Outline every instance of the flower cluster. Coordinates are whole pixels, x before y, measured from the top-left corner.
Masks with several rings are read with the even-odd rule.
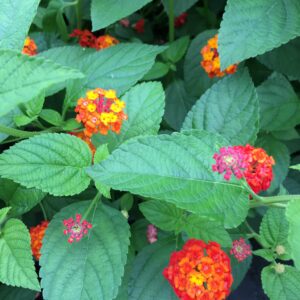
[[[34,40],[29,37],[26,37],[23,48],[22,53],[30,56],[33,56],[37,54],[37,46]]]
[[[48,221],[42,221],[41,224],[38,225],[34,227],[31,227],[30,229],[31,245],[32,253],[36,260],[39,260],[41,255],[40,252],[42,245],[42,241],[49,223]]]
[[[147,228],[147,239],[150,244],[151,244],[157,241],[157,229],[154,225],[150,224],[149,224]]]
[[[176,16],[174,24],[176,28],[179,28],[183,26],[186,22],[188,15],[185,11],[184,13],[183,13],[177,17]]]
[[[141,18],[143,19],[138,20],[133,26],[134,30],[139,33],[144,33],[145,29],[144,28],[145,23],[145,19]]]
[[[233,241],[232,245],[232,249],[230,250],[230,254],[235,256],[238,261],[240,262],[244,260],[249,256],[252,254],[250,245],[246,243],[244,239],[242,238],[241,238],[238,240]]]
[[[88,30],[83,30],[75,29],[70,35],[70,37],[73,37],[78,38],[78,41],[81,46],[87,48],[93,48],[97,50],[101,50],[115,45],[119,43],[119,41],[115,38],[109,35],[104,35],[97,37],[91,32]]]
[[[203,59],[201,62],[201,65],[210,78],[217,77],[222,77],[227,74],[232,74],[236,72],[237,68],[237,64],[231,65],[225,69],[226,70],[221,71],[220,66],[220,59],[218,51],[217,52],[218,46],[218,37],[216,34],[213,38],[209,39],[206,45],[202,48],[201,52]]]
[[[256,148],[248,144],[245,146],[234,146],[224,147],[220,149],[219,153],[215,153],[213,157],[217,163],[212,166],[212,170],[221,174],[225,172],[224,179],[229,180],[232,174],[239,179],[244,177],[251,188],[255,193],[259,193],[261,191],[266,190],[270,187],[273,176],[273,172],[272,167],[275,163],[273,157],[267,154],[264,149],[260,148]]]
[[[123,111],[126,103],[117,98],[115,90],[105,90],[100,88],[96,88],[96,89],[88,91],[85,98],[80,98],[75,109],[77,113],[76,119],[78,122],[82,122],[85,127],[84,134],[90,138],[94,134],[99,132],[104,135],[106,135],[110,129],[111,130],[116,133],[120,132],[123,120],[127,120],[127,115]]]
[[[94,155],[96,151],[96,147],[93,144],[90,137],[88,137],[83,133],[85,132],[70,132],[69,134],[73,135],[81,139],[85,142],[86,142],[90,149],[93,155]]]
[[[230,288],[233,282],[233,278],[231,272],[230,260],[226,253],[221,249],[219,244],[215,242],[210,242],[207,244],[201,240],[191,239],[187,241],[182,250],[172,253],[168,267],[164,269],[163,274],[172,286],[179,299],[190,300],[221,300],[226,299],[230,292]]]
[[[88,230],[92,228],[92,224],[85,220],[81,220],[82,217],[81,214],[76,214],[75,221],[72,217],[68,219],[63,221],[63,224],[66,228],[63,233],[66,235],[69,235],[68,241],[69,243],[73,243],[74,241],[79,242],[84,236],[88,234]]]

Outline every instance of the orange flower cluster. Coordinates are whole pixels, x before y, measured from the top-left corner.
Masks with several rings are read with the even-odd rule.
[[[33,56],[37,54],[37,46],[34,41],[34,40],[29,37],[26,37],[23,48],[22,53],[30,56]]]
[[[49,223],[48,221],[42,221],[42,223],[34,227],[33,227],[30,228],[31,244],[32,253],[36,260],[39,260],[41,255],[40,252],[40,250],[42,246],[42,240],[44,236]]]
[[[214,37],[208,40],[207,45],[206,45],[202,48],[201,52],[203,59],[201,62],[201,65],[210,78],[217,77],[222,77],[227,74],[232,74],[236,72],[237,68],[237,64],[231,65],[225,69],[226,70],[221,71],[220,66],[220,59],[218,51],[217,52],[218,46],[218,37],[216,34]]]
[[[96,148],[92,142],[90,137],[88,137],[83,133],[85,132],[70,132],[69,134],[73,135],[81,139],[85,142],[86,142],[90,149],[93,155],[95,154],[96,150]]]
[[[75,109],[77,113],[76,119],[78,122],[82,122],[85,128],[84,133],[90,139],[92,135],[99,132],[101,134],[106,135],[110,129],[111,130],[119,135],[123,120],[127,120],[127,115],[123,111],[126,103],[117,98],[115,90],[105,90],[100,88],[96,88],[96,89],[88,91],[85,98],[80,98]]]
[[[81,46],[86,48],[93,48],[97,50],[99,50],[107,48],[115,45],[119,43],[119,41],[115,38],[109,35],[104,35],[97,37],[91,32],[88,30],[83,30],[75,29],[70,35],[70,37],[74,37],[78,38],[78,41]]]
[[[207,244],[201,240],[191,239],[187,241],[182,250],[172,253],[168,267],[164,269],[163,274],[172,286],[177,296],[182,300],[224,300],[229,295],[231,286],[233,282],[233,278],[231,272],[230,260],[226,253],[221,249],[219,244],[215,242],[210,242]]]

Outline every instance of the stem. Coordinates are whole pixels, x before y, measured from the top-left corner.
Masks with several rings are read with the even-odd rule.
[[[78,0],[76,5],[75,8],[77,20],[77,28],[80,29],[81,29],[82,25],[81,19],[82,19],[81,11],[82,9],[82,0]]]
[[[28,138],[36,135],[41,133],[42,132],[34,131],[32,132],[20,130],[8,127],[1,125],[0,126],[0,132],[3,133],[8,134],[8,135],[17,137],[22,138]]]
[[[92,210],[94,206],[96,206],[97,203],[101,196],[101,194],[99,191],[91,202],[88,208],[84,214],[82,218],[82,220],[86,220]]]
[[[45,220],[47,221],[48,219],[45,209],[42,203],[43,202],[39,202],[40,207],[42,211],[44,219]]]
[[[262,206],[274,206],[285,207],[283,203],[284,203],[288,202],[292,200],[296,200],[299,201],[300,199],[300,195],[278,195],[280,196],[263,197],[259,197],[259,199],[257,199],[250,201],[250,207],[252,208]]]
[[[250,235],[248,236],[247,234],[248,238],[254,238],[263,248],[263,246],[261,242],[259,234],[258,235],[250,225],[246,219],[244,222],[244,223],[249,231],[250,231]]]
[[[6,140],[0,143],[1,145],[10,143],[22,140],[24,138],[14,138],[16,139],[12,139]]]
[[[174,26],[174,0],[169,0],[169,42],[173,42],[174,40],[175,35]]]

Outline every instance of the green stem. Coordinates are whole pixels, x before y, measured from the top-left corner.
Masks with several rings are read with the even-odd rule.
[[[250,225],[246,219],[244,222],[244,223],[249,231],[250,231],[250,234],[246,236],[248,236],[248,238],[254,238],[263,248],[262,242],[261,242],[259,234],[258,235]]]
[[[2,145],[6,144],[11,143],[22,140],[24,138],[14,138],[16,139],[12,139],[6,140],[0,143]]]
[[[76,5],[75,8],[77,20],[77,28],[80,29],[81,29],[82,25],[82,17],[81,13],[82,9],[82,0],[78,0]]]
[[[169,0],[169,42],[173,42],[174,40],[175,35],[174,26],[174,0]]]
[[[101,196],[101,194],[99,191],[91,202],[88,208],[84,214],[82,218],[82,220],[86,220],[90,213],[94,207],[95,205],[96,207],[97,203],[99,200]]]
[[[300,195],[278,195],[280,196],[263,197],[259,197],[259,199],[251,200],[250,203],[250,207],[252,208],[262,206],[271,206],[284,207],[283,204],[292,200],[296,200],[299,201],[300,199]]]
[[[44,220],[46,220],[47,222],[48,219],[45,209],[42,203],[43,202],[39,202],[40,207],[43,214]]]
[[[32,132],[20,130],[13,128],[8,127],[1,125],[0,126],[0,132],[8,135],[17,137],[22,138],[28,138],[36,135],[42,133],[40,132],[34,131]]]

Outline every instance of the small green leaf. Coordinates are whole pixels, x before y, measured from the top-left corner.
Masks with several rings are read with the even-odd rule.
[[[121,210],[125,210],[128,211],[132,208],[134,201],[134,200],[133,196],[129,193],[125,193],[119,200],[120,200],[120,206]]]
[[[32,257],[30,242],[30,236],[27,228],[20,220],[14,219],[9,219],[1,229],[0,244],[0,259],[1,263],[0,274],[0,281],[9,285],[31,289],[33,290],[40,291],[39,284]]]
[[[15,123],[17,127],[25,126],[25,125],[29,124],[34,121],[37,117],[29,117],[25,115],[18,115],[14,116],[14,123]]]
[[[16,299],[25,300],[34,300],[37,293],[34,291],[26,289],[14,287],[10,286],[2,285],[0,287],[0,299],[11,300],[18,300]]]
[[[0,156],[0,173],[1,177],[13,180],[28,188],[34,187],[48,193],[59,196],[74,195],[86,189],[89,184],[90,180],[85,172],[85,168],[91,164],[92,158],[92,154],[87,144],[78,138],[67,134],[41,134],[16,144],[9,149],[3,152]]]
[[[131,279],[129,283],[129,300],[152,300],[157,299],[170,300],[174,300],[178,299],[168,282],[162,275],[163,270],[168,264],[171,253],[176,250],[175,240],[165,239],[157,242],[144,248],[137,256],[133,263],[133,267]]]
[[[72,244],[67,243],[67,237],[63,235],[62,223],[64,219],[75,217],[75,213],[83,214],[88,207],[90,201],[73,204],[61,210],[52,220],[47,229],[43,242],[40,261],[43,293],[44,298],[49,300],[66,299],[94,299],[105,300],[114,299],[117,295],[126,264],[130,233],[128,224],[126,220],[120,212],[100,203],[89,219],[93,226],[88,235],[79,242],[75,242]]]
[[[218,133],[225,137],[232,144],[241,144],[252,143],[256,140],[256,136],[258,132],[258,122],[259,116],[257,96],[254,85],[249,75],[248,70],[244,69],[233,75],[226,77],[208,89],[205,93],[196,103],[192,109],[188,114],[183,124],[183,129],[203,129],[213,133]]]
[[[11,208],[12,207],[3,207],[5,208],[1,208],[0,211],[0,223],[2,223],[7,215]]]
[[[300,164],[298,164],[296,165],[290,166],[290,169],[300,170]]]
[[[272,300],[293,300],[298,299],[300,292],[300,272],[293,267],[285,265],[283,273],[276,273],[274,266],[269,266],[264,268],[261,275],[263,288],[268,297]]]
[[[99,146],[96,151],[94,157],[94,162],[95,164],[99,163],[103,160],[107,158],[109,156],[109,152],[107,144],[103,144]]]
[[[298,200],[294,200],[289,202],[286,211],[286,217],[289,223],[288,238],[289,245],[291,246],[291,252],[293,260],[297,269],[300,270],[300,237],[299,233],[300,227],[300,217],[299,219],[300,211],[300,203]]]
[[[69,119],[62,124],[62,129],[66,131],[70,131],[76,129],[78,129],[80,125],[79,124],[75,119]]]
[[[63,120],[61,115],[56,111],[52,109],[43,109],[40,114],[39,117],[45,121],[55,126],[60,126],[62,124]]]
[[[185,1],[179,0],[174,0],[174,12],[175,16],[178,16],[184,12],[185,12],[199,0],[183,0]],[[162,2],[167,13],[169,14],[169,0],[162,0]]]
[[[189,238],[194,238],[202,240],[206,242],[212,241],[216,241],[224,247],[231,247],[232,241],[228,232],[224,229],[223,222],[212,219],[202,216],[194,215],[190,215],[186,220],[185,224],[182,229],[188,234]]]
[[[237,3],[237,0],[228,0],[220,27],[219,34],[218,50],[221,60],[221,68],[223,69],[234,63],[240,62],[248,58],[257,56],[286,43],[300,34],[300,21],[299,17],[300,11],[300,2],[292,0],[247,0]]]
[[[169,67],[167,64],[160,62],[155,62],[151,69],[147,72],[143,78],[143,80],[148,81],[158,79],[166,75],[169,71]]]
[[[270,249],[259,249],[251,252],[253,253],[253,254],[257,256],[259,256],[270,262],[273,262],[275,258],[274,257],[274,251],[273,251]]]
[[[113,2],[110,0],[102,0],[100,1],[96,0],[92,0],[91,9],[91,15],[93,30],[94,31],[104,28],[122,18],[126,17],[131,14],[138,10],[151,1],[152,0],[114,0]]]
[[[162,229],[162,230],[180,232],[183,226],[184,216],[185,211],[177,207],[173,204],[156,200],[151,200],[141,203],[139,206],[140,209],[149,222]]]
[[[189,36],[184,36],[173,42],[169,44],[167,49],[163,52],[161,54],[162,58],[166,61],[169,61],[173,63],[177,63],[178,61],[182,59],[182,58],[186,52],[189,45],[190,40]]]
[[[286,130],[293,128],[296,125],[300,123],[300,101],[297,95],[294,91],[292,86],[286,78],[282,75],[278,73],[273,73],[270,77],[257,88],[258,97],[260,106],[260,128],[267,131]]]

